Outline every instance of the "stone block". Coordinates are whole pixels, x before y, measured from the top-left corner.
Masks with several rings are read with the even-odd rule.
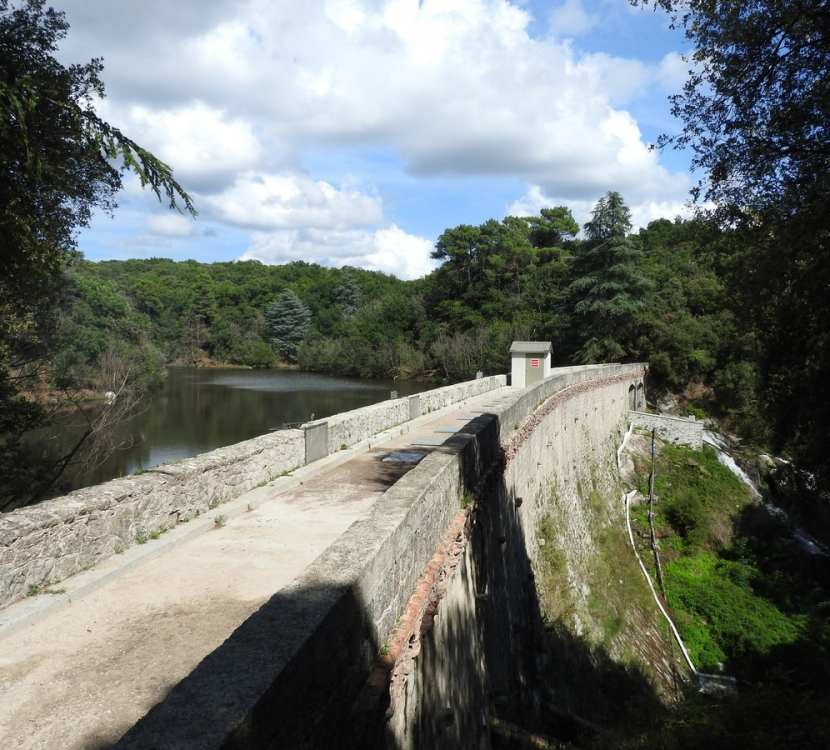
[[[328,421],[304,426],[305,440],[305,464],[307,465],[328,455]]]

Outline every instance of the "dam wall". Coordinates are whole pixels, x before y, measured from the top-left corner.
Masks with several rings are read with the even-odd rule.
[[[162,465],[136,475],[120,478],[0,515],[0,606],[21,598],[34,589],[44,589],[111,556],[204,513],[278,477],[326,455],[354,445],[417,416],[505,385],[506,376],[495,376],[436,389],[413,397],[399,398],[308,423],[301,429],[277,431],[172,464]]]
[[[408,649],[416,654],[410,663],[402,658],[403,669],[393,668],[390,689],[391,714],[382,747],[410,750],[421,748],[489,747],[489,720],[498,715],[532,728],[539,708],[549,702],[551,647],[540,602],[540,557],[545,553],[558,555],[565,586],[573,590],[583,611],[576,629],[587,639],[604,637],[593,631],[586,603],[598,594],[586,587],[584,569],[591,567],[597,543],[597,514],[624,529],[615,452],[626,428],[630,384],[643,381],[643,365],[614,365],[553,371],[552,378],[517,392],[515,400],[494,413],[500,459],[472,485],[474,501],[465,530],[465,549],[436,612],[427,614],[427,626],[417,627]],[[634,637],[618,649],[629,654],[639,648]],[[395,683],[400,670],[406,675],[402,686]]]
[[[637,429],[650,430],[654,429],[661,438],[669,442],[685,445],[697,450],[701,449],[703,445],[703,437],[704,423],[696,420],[694,416],[685,418],[640,412],[631,410],[629,414],[629,420]]]
[[[120,741],[118,748],[175,747],[272,748],[386,748],[395,749],[489,747],[488,721],[498,707],[527,704],[531,722],[535,691],[542,691],[539,660],[548,648],[537,639],[544,630],[535,579],[543,549],[555,544],[578,565],[596,541],[586,497],[595,492],[597,505],[619,510],[615,450],[626,426],[629,387],[644,376],[642,364],[558,370],[548,380],[514,392],[471,421],[391,487],[291,585],[278,592]],[[565,519],[554,538],[542,540],[538,531],[549,514],[552,495]],[[579,587],[579,595],[588,600],[593,593]]]

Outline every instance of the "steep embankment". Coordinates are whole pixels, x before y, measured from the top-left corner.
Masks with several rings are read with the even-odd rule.
[[[738,700],[715,700],[692,691],[652,729],[642,726],[623,746],[798,748],[826,747],[830,736],[828,696],[830,692],[830,630],[826,613],[830,587],[830,559],[815,545],[806,544],[782,518],[766,509],[757,493],[749,495],[744,484],[721,462],[714,449],[690,450],[656,441],[654,522],[669,609],[696,667],[703,672],[728,674],[737,678]],[[648,493],[651,437],[642,436],[632,448],[641,493]],[[632,522],[639,530],[643,556],[654,570],[646,503],[632,506]]]
[[[579,744],[599,742],[612,747],[616,737],[626,737],[636,723],[661,715],[675,694],[679,672],[683,669],[674,655],[670,638],[628,541],[616,451],[626,428],[628,381],[610,378],[567,389],[538,404],[503,443],[506,459],[502,484],[483,503],[479,514],[492,542],[487,548],[488,600],[485,610],[486,667],[496,717],[540,735]]]

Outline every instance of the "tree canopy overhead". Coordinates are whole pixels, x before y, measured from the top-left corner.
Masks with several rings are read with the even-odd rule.
[[[705,174],[694,195],[714,203],[713,215],[721,226],[739,230],[743,249],[730,263],[729,285],[735,308],[759,343],[759,399],[771,418],[777,450],[788,450],[826,486],[830,481],[830,401],[823,394],[830,375],[830,184],[830,0],[653,0],[655,5],[671,12],[674,26],[682,28],[693,45],[692,68],[682,93],[672,97],[673,113],[683,121],[681,133],[662,137],[660,146],[690,147],[694,154],[693,165]],[[635,4],[648,4],[648,0],[631,0]]]
[[[775,207],[786,212],[797,210],[806,198],[826,199],[830,183],[830,4],[825,0],[682,0],[654,0],[655,4],[673,14],[673,24],[683,30],[696,49],[690,58],[693,65],[682,93],[671,97],[672,111],[684,124],[681,134],[663,136],[659,145],[689,146],[694,154],[693,166],[706,172],[698,191],[703,199],[759,211]]]
[[[54,54],[70,28],[63,14],[45,5],[44,0],[0,0],[0,455],[0,504],[13,485],[23,486],[32,497],[38,495],[50,477],[58,477],[67,457],[50,466],[35,455],[27,439],[30,431],[49,422],[49,411],[56,414],[56,401],[79,411],[88,424],[82,443],[110,422],[116,410],[108,409],[104,417],[92,417],[72,394],[79,383],[70,383],[67,375],[80,362],[61,368],[53,354],[68,329],[59,312],[69,308],[76,291],[64,272],[75,256],[77,230],[87,226],[95,208],[112,213],[125,171],[130,171],[171,206],[196,215],[192,200],[173,177],[172,169],[97,115],[93,104],[104,95],[101,60],[94,59],[84,64],[62,65]],[[133,340],[124,341],[113,335],[88,364],[97,369],[100,383],[116,362],[123,374],[120,409],[132,400],[125,394],[140,392],[141,367],[155,357],[142,357],[147,345],[139,331]],[[80,442],[67,456],[76,455]],[[39,397],[45,387],[49,396]]]
[[[44,0],[28,0],[16,4],[0,0],[0,240],[3,250],[0,261],[0,352],[8,357],[10,350],[32,326],[37,308],[32,302],[55,299],[44,291],[74,250],[76,230],[87,225],[95,207],[110,212],[116,207],[114,196],[122,186],[123,171],[132,171],[161,198],[196,215],[190,198],[173,178],[172,169],[96,115],[93,102],[105,94],[100,76],[103,66],[99,59],[65,67],[53,56],[69,27],[63,13],[45,7]]]

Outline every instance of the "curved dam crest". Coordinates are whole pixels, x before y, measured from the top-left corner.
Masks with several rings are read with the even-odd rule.
[[[395,434],[404,446],[426,419],[449,412],[471,397],[482,401],[440,445],[410,448],[426,456],[398,478],[292,582],[280,588],[181,679],[115,745],[122,748],[229,747],[343,747],[434,748],[489,747],[491,721],[495,716],[532,728],[552,702],[550,672],[559,668],[556,644],[573,649],[599,643],[608,661],[635,660],[651,666],[651,683],[643,686],[656,696],[669,691],[674,667],[665,635],[647,605],[618,606],[608,571],[595,569],[598,538],[623,523],[615,453],[645,373],[644,365],[608,365],[557,369],[545,381],[524,389],[505,388],[504,378],[489,378],[359,410],[285,434],[270,435],[123,482],[125,486],[91,488],[34,508],[0,516],[0,583],[11,601],[40,573],[44,582],[113,555],[114,548],[140,531],[179,521],[220,501],[221,512],[238,502],[240,515],[269,503],[278,486],[286,497],[300,488],[300,473],[325,463],[332,483],[347,477],[348,463],[357,452],[376,450]],[[550,640],[549,601],[569,600],[569,609],[558,617],[575,643]],[[564,594],[540,590],[542,573],[556,561]],[[594,610],[598,599],[614,603],[605,622],[620,623],[604,633]],[[597,651],[584,664],[597,664]]]

